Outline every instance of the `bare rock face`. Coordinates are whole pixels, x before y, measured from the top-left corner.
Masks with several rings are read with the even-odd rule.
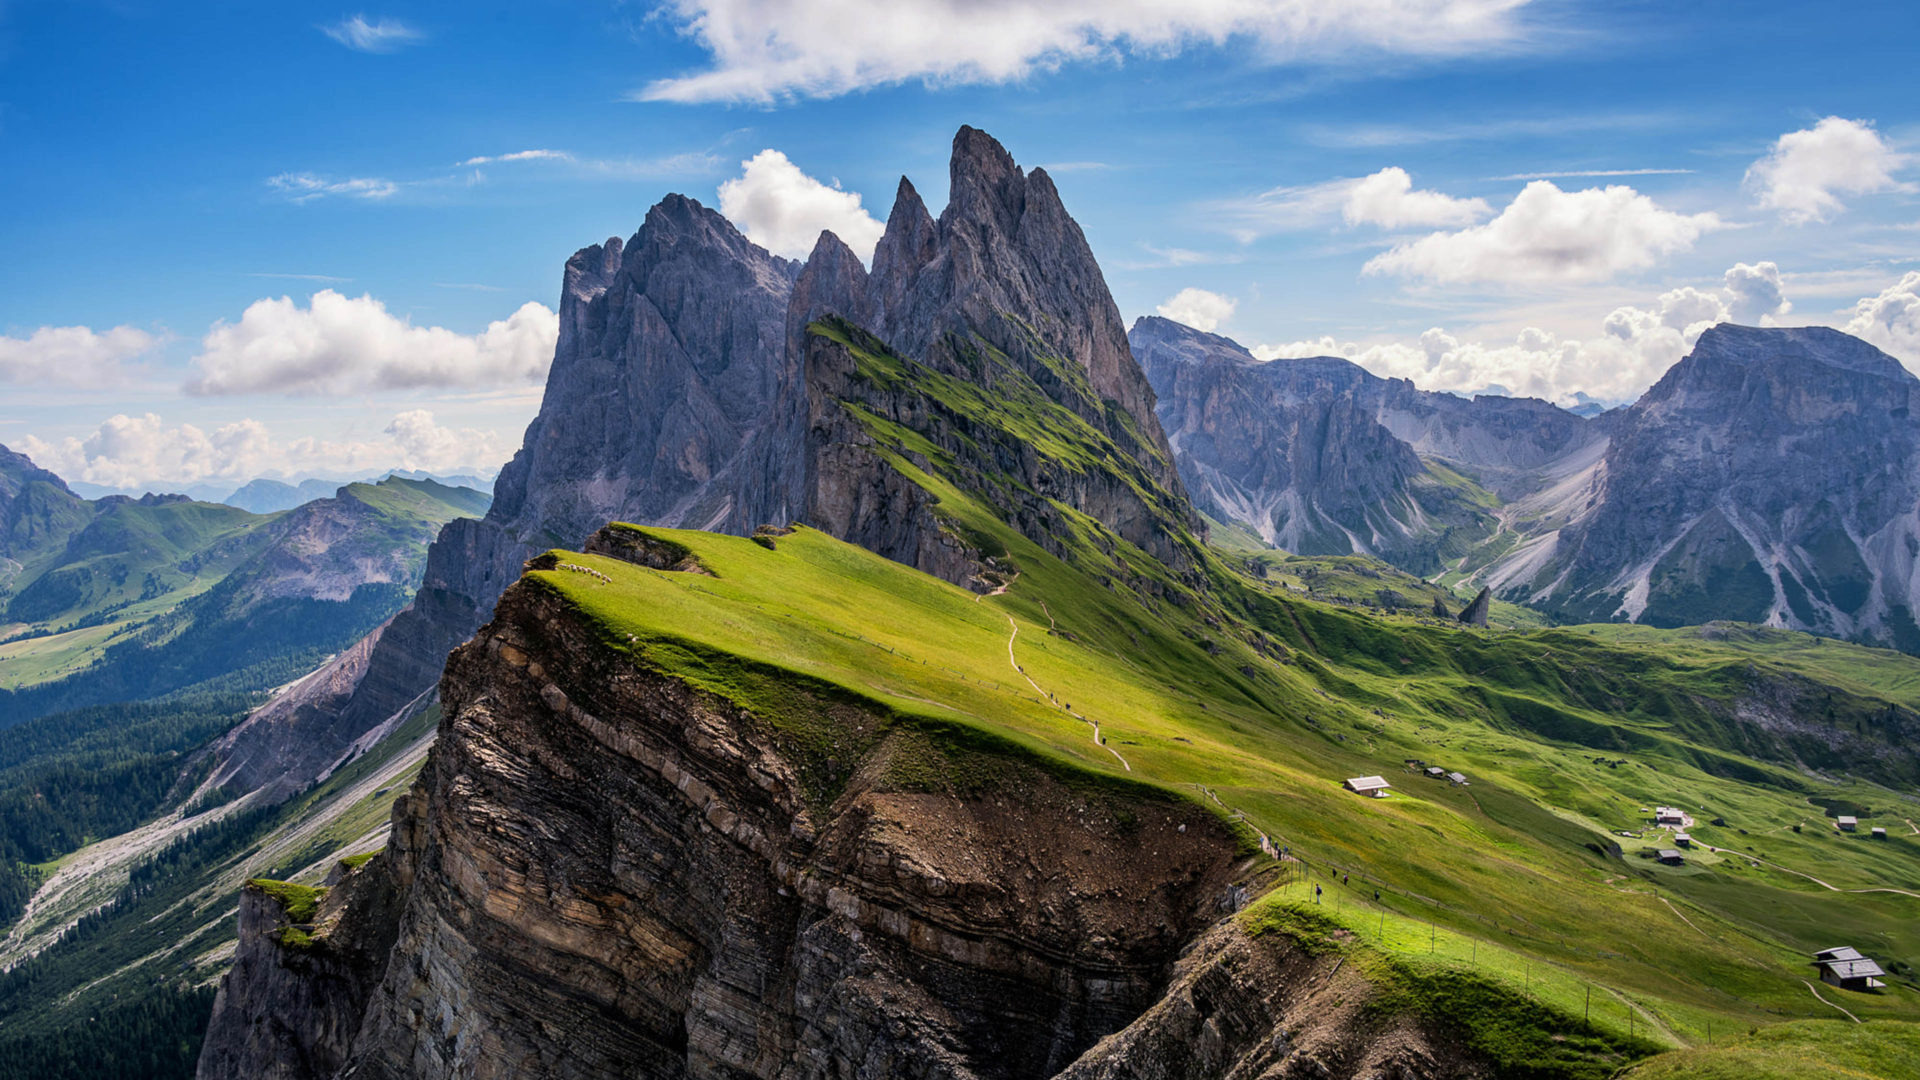
[[[385,968],[399,914],[394,904],[400,894],[382,855],[354,869],[337,866],[313,923],[294,925],[280,901],[254,884],[244,889],[240,903],[240,940],[230,972],[223,977],[199,1065],[200,1075],[247,1077],[251,1080],[296,1080],[334,1074],[345,1064],[361,1011]]]
[[[1915,582],[1920,580],[1920,430],[1912,413],[1920,383],[1894,359],[1865,342],[1828,328],[1751,328],[1723,325],[1705,331],[1690,354],[1614,421],[1613,437],[1589,496],[1590,509],[1557,534],[1549,554],[1525,577],[1514,576],[1506,592],[1573,618],[1625,618],[1667,627],[1731,619],[1807,630],[1917,651]]]
[[[200,1076],[511,1077],[1036,1077],[1053,1075],[1151,1006],[1183,944],[1226,912],[1239,846],[1215,817],[1186,802],[1076,788],[1033,766],[1005,760],[1006,783],[969,795],[893,785],[883,778],[912,735],[835,703],[837,746],[824,762],[755,717],[613,653],[561,603],[529,582],[508,592],[489,627],[451,658],[443,691],[447,719],[417,788],[396,807],[385,887],[350,896],[316,956],[346,958],[391,942],[383,974],[369,993],[329,967],[299,975],[284,956],[262,954],[263,913],[255,912],[203,1057]]]
[[[1164,995],[1143,1015],[1058,1074],[1060,1080],[1187,1080],[1201,1076],[1229,1080],[1321,1080],[1337,1076],[1418,1080],[1485,1076],[1485,1068],[1396,1010],[1378,1008],[1378,991],[1354,970],[1344,971],[1335,958],[1311,956],[1279,934],[1255,938],[1230,920],[1214,927],[1183,954]]]
[[[1460,624],[1483,628],[1488,627],[1491,602],[1491,588],[1483,587],[1468,606],[1460,612],[1457,618]]]
[[[553,546],[575,547],[612,519],[747,534],[762,524],[803,520],[958,584],[986,582],[988,560],[931,515],[926,494],[871,455],[836,403],[857,398],[894,416],[919,415],[912,400],[885,402],[845,379],[845,366],[820,350],[807,326],[837,316],[873,332],[886,347],[954,377],[990,386],[997,372],[1018,371],[1094,427],[1169,499],[1151,506],[1121,485],[1066,478],[1046,490],[1180,570],[1189,562],[1183,536],[1202,528],[1185,499],[1153,407],[1153,392],[1135,362],[1098,265],[1044,172],[1024,173],[992,137],[964,127],[954,141],[952,202],[936,222],[905,179],[870,274],[840,239],[825,233],[805,267],[768,254],[712,210],[677,194],[656,204],[635,236],[582,249],[567,264],[560,307],[560,334],[540,414],[497,482],[487,518],[449,523],[430,551],[425,585],[381,636],[347,702],[328,705],[328,731],[364,733],[389,720],[432,688],[447,652],[477,629],[526,559]],[[971,462],[971,473],[985,478],[1024,468],[1025,491],[1050,478],[1018,460]],[[1043,499],[1017,523],[1042,544],[1053,535]]]

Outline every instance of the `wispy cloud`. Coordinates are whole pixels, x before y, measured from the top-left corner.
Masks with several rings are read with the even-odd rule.
[[[299,280],[328,284],[350,283],[354,278],[317,274],[268,272],[255,272],[245,275],[253,278]]]
[[[400,185],[393,181],[379,178],[352,178],[337,180],[307,172],[280,173],[266,180],[269,187],[296,203],[304,203],[325,197],[338,196],[374,200],[386,199],[398,192]]]
[[[492,292],[501,292],[506,291],[504,287],[475,283],[456,283],[436,282],[432,285],[437,288]]]
[[[424,34],[396,19],[383,18],[369,19],[363,14],[357,14],[338,23],[320,27],[328,37],[349,48],[368,53],[388,53],[423,39]]]
[[[1473,122],[1402,125],[1341,125],[1309,124],[1300,129],[1303,138],[1310,143],[1327,148],[1362,149],[1414,146],[1448,142],[1491,141],[1532,137],[1556,137],[1572,133],[1650,129],[1669,126],[1674,118],[1661,114],[1596,114],[1583,116],[1523,117]]]
[[[567,152],[549,149],[530,149],[503,154],[475,156],[458,163],[462,167],[475,166],[484,164],[535,161],[575,161],[574,156]]]
[[[1487,178],[1493,181],[1529,181],[1547,179],[1578,178],[1593,178],[1692,174],[1696,170],[1684,168],[1639,168],[1633,169],[1552,171],[1511,174]]]
[[[1117,264],[1122,268],[1133,270],[1175,268],[1199,265],[1240,263],[1246,260],[1244,253],[1218,252],[1207,252],[1175,247],[1158,247],[1142,243],[1141,248],[1154,257],[1148,260],[1123,261]]]
[[[1046,163],[1040,166],[1051,174],[1063,174],[1090,171],[1103,171],[1115,168],[1111,163],[1096,161],[1065,161],[1067,162]]]

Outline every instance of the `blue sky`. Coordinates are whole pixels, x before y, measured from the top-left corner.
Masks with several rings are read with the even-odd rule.
[[[1716,318],[1846,326],[1920,366],[1920,78],[1912,61],[1920,16],[1912,3],[1800,4],[1399,0],[1293,5],[1325,19],[1307,29],[1252,1],[796,0],[342,5],[0,1],[0,437],[73,478],[136,487],[226,483],[259,474],[498,466],[536,409],[563,260],[579,246],[632,231],[659,195],[679,190],[714,206],[731,180],[735,221],[772,247],[830,225],[852,239],[883,217],[902,172],[939,206],[950,135],[963,122],[992,131],[1024,165],[1047,165],[1092,243],[1127,318],[1160,310],[1233,336],[1265,356],[1334,352],[1434,388],[1630,399]]]

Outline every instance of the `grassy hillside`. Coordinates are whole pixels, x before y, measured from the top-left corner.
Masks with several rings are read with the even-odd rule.
[[[392,478],[377,484],[349,484],[334,497],[276,515],[258,516],[232,507],[170,499],[103,499],[95,519],[68,540],[58,557],[21,576],[7,610],[15,621],[0,646],[0,727],[45,714],[107,702],[137,700],[221,679],[220,690],[258,690],[292,678],[369,631],[407,603],[423,572],[426,546],[453,517],[484,513],[490,499],[481,493],[431,482]]]
[[[1829,642],[1817,659],[1789,643],[1692,641],[1687,650],[1566,630],[1520,633],[1474,631],[1374,616],[1272,595],[1255,581],[1220,581],[1238,612],[1167,603],[1146,611],[1001,525],[996,535],[1021,573],[1007,594],[980,598],[804,528],[772,541],[646,530],[690,550],[711,575],[661,573],[594,556],[559,554],[534,577],[604,627],[609,645],[791,726],[799,740],[818,719],[784,712],[794,677],[875,703],[907,725],[1052,763],[1104,783],[1153,784],[1180,798],[1217,799],[1305,860],[1306,880],[1335,884],[1327,900],[1363,941],[1391,953],[1425,931],[1447,963],[1504,985],[1521,969],[1523,990],[1567,1020],[1575,991],[1602,1004],[1591,1020],[1668,1047],[1704,1043],[1709,1023],[1724,1031],[1834,1013],[1808,991],[1806,953],[1845,938],[1900,973],[1887,993],[1845,996],[1860,1017],[1920,1019],[1910,964],[1920,951],[1920,831],[1884,842],[1838,834],[1810,798],[1873,802],[1890,821],[1920,815],[1915,800],[1857,781],[1819,779],[1735,752],[1711,716],[1725,667],[1775,666],[1864,691],[1887,655]],[[1698,851],[1677,869],[1642,856],[1670,842],[1641,809],[1669,802],[1697,809],[1696,838],[1726,851]],[[1387,800],[1363,800],[1340,789],[1344,776],[1386,774],[1398,790]],[[1414,775],[1409,759],[1429,760],[1472,777],[1464,788]],[[965,497],[955,493],[942,509],[966,515]]]

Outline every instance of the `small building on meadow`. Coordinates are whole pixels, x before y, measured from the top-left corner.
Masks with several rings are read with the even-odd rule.
[[[1665,825],[1685,826],[1688,822],[1688,817],[1681,809],[1674,807],[1661,806],[1656,809],[1655,816],[1656,824]]]
[[[1681,851],[1673,849],[1660,849],[1657,854],[1658,861],[1664,864],[1678,866],[1684,864],[1684,856]]]
[[[1834,986],[1854,990],[1873,990],[1885,986],[1880,977],[1886,974],[1874,960],[1865,957],[1852,947],[1839,947],[1823,950],[1814,955],[1814,963],[1820,967],[1822,980]]]
[[[1887,830],[1883,827],[1873,827],[1870,834],[1873,839],[1884,840],[1888,838]]]
[[[1836,817],[1836,825],[1840,831],[1851,832],[1857,831],[1858,822],[1857,817],[1848,815],[1844,815]]]
[[[1425,771],[1428,776],[1436,779],[1441,778],[1445,775],[1445,771],[1442,767],[1436,766],[1430,766]]]
[[[1343,783],[1347,790],[1373,798],[1385,798],[1391,786],[1383,777],[1375,775],[1348,779]]]
[[[1675,832],[1673,839],[1677,846],[1681,848],[1690,848],[1692,843],[1692,839],[1691,835],[1685,832]]]
[[[1469,784],[1467,777],[1462,773],[1455,771],[1447,774],[1447,778],[1454,784],[1464,786]]]

